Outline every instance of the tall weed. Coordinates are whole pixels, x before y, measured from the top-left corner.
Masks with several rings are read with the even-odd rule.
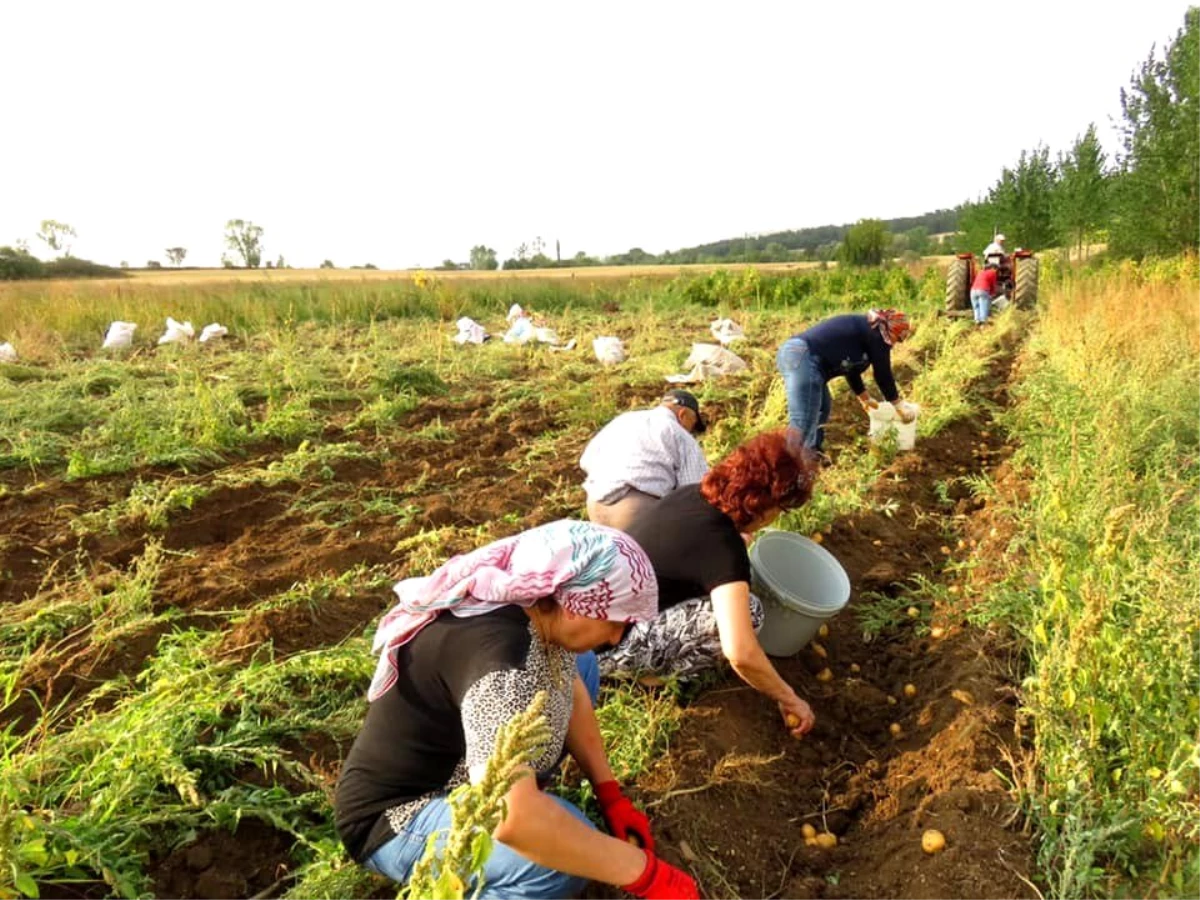
[[[1051,295],[1024,355],[1008,425],[1024,447],[1015,459],[1032,477],[1031,503],[1020,512],[1029,556],[1027,572],[1016,577],[993,610],[1011,616],[1028,640],[1031,669],[1024,696],[1036,730],[1037,791],[1028,800],[1042,836],[1041,861],[1055,897],[1159,893],[1194,897],[1200,889],[1200,785],[1197,738],[1200,630],[1195,603],[1200,583],[1200,530],[1196,529],[1200,483],[1200,403],[1200,329],[1195,258],[1067,276]]]

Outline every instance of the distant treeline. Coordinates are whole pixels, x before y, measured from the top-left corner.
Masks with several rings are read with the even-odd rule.
[[[855,223],[827,225],[724,240],[664,253],[659,258],[663,263],[720,262],[735,258],[739,261],[785,261],[798,255],[818,258],[823,250],[835,250]],[[886,230],[894,235],[922,229],[924,237],[955,231],[957,227],[958,209],[941,209],[917,216],[883,220]],[[784,259],[773,259],[781,254]]]
[[[99,264],[67,255],[51,261],[45,262],[32,255],[28,250],[20,247],[0,246],[0,281],[9,280],[98,277],[103,278],[124,277],[126,273],[120,269]]]
[[[835,260],[854,222],[840,225],[827,225],[726,239],[693,247],[653,254],[637,247],[623,253],[605,257],[593,257],[582,251],[569,258],[552,258],[540,250],[540,240],[533,243],[533,253],[526,244],[517,249],[515,256],[502,262],[505,270],[600,266],[712,264]],[[941,242],[933,236],[956,232],[960,209],[942,209],[916,216],[883,220],[884,231],[888,236],[890,251],[897,256],[921,254],[938,251]],[[447,259],[441,269],[496,268],[494,251],[484,246],[472,250],[472,263],[457,264]],[[490,253],[491,265],[478,265],[477,260],[487,260]]]

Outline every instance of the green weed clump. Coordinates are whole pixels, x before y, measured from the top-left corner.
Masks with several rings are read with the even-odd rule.
[[[505,817],[505,797],[517,781],[533,774],[528,764],[550,739],[550,730],[544,714],[546,694],[540,691],[527,709],[517,714],[498,731],[495,748],[478,783],[461,785],[448,796],[451,813],[451,826],[446,834],[436,833],[430,836],[423,856],[414,866],[404,896],[414,898],[436,898],[446,900],[465,897],[472,879],[483,881],[482,871],[493,849],[492,833]]]
[[[1008,426],[1024,447],[1013,461],[1029,473],[1031,502],[1015,512],[1028,565],[994,596],[989,612],[1014,620],[1027,640],[1030,672],[1023,689],[1035,729],[1036,782],[1027,800],[1041,836],[1040,862],[1054,896],[1196,895],[1200,890],[1200,785],[1197,737],[1200,630],[1195,602],[1200,584],[1200,531],[1196,527],[1200,492],[1200,417],[1196,387],[1200,379],[1200,339],[1195,258],[1070,277],[1052,294],[1025,352]]]

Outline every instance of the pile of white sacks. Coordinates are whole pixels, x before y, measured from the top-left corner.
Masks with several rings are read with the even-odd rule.
[[[171,344],[185,344],[197,339],[199,343],[207,343],[228,335],[228,328],[218,323],[211,323],[203,328],[197,338],[194,326],[188,321],[180,322],[171,317],[167,317],[165,330],[157,342],[158,345]],[[132,347],[138,324],[124,321],[112,321],[109,326],[102,343],[102,349],[111,350],[124,350]],[[10,342],[0,343],[0,363],[17,363],[20,357],[15,346]]]
[[[127,349],[132,346],[135,331],[139,326],[134,322],[114,321],[109,326],[102,345],[102,349]],[[172,344],[186,344],[197,338],[194,327],[190,321],[179,322],[171,317],[167,317],[165,331],[157,341],[157,345]],[[202,329],[198,339],[199,343],[206,343],[224,336],[228,334],[228,329],[217,323],[211,323]]]
[[[746,363],[726,348],[745,337],[743,329],[731,319],[721,318],[710,323],[710,331],[719,344],[692,344],[692,352],[684,366],[690,370],[685,374],[666,376],[666,380],[673,383],[693,383],[746,370]],[[506,318],[507,330],[503,336],[503,342],[510,344],[542,343],[548,345],[550,350],[567,351],[575,349],[575,339],[563,345],[554,329],[537,325],[533,317],[518,304],[513,304]],[[593,354],[601,365],[614,366],[625,362],[628,356],[624,343],[618,336],[600,335],[592,341]],[[460,345],[480,345],[492,338],[483,325],[468,317],[462,317],[456,321],[457,333],[451,338]]]
[[[547,344],[551,350],[572,350],[575,346],[575,340],[562,344],[555,329],[536,325],[532,317],[518,304],[513,304],[506,317],[508,328],[503,337],[503,342],[518,345],[532,342]],[[491,337],[487,332],[483,325],[468,317],[462,317],[456,321],[457,333],[452,339],[459,344],[482,344]]]

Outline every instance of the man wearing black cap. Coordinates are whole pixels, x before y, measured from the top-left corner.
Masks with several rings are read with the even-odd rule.
[[[654,408],[623,413],[610,422],[589,442],[579,462],[586,475],[587,510],[590,521],[624,530],[644,510],[678,487],[698,482],[709,469],[702,450],[693,435],[703,433],[706,428],[696,397],[687,390],[670,390]]]

